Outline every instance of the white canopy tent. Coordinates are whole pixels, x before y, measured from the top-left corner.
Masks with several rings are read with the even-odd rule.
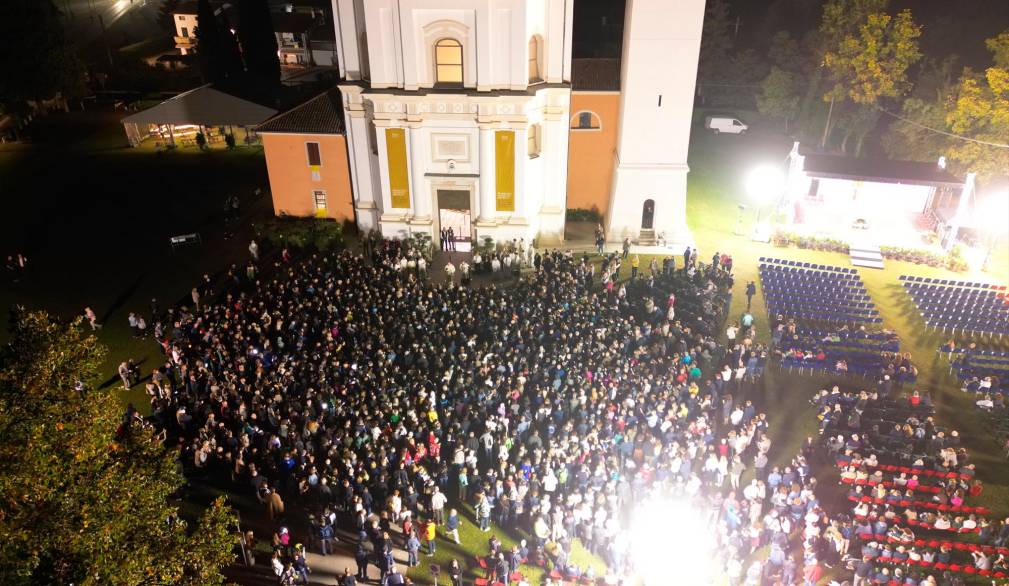
[[[136,146],[151,134],[151,126],[160,127],[167,126],[170,142],[174,144],[174,127],[179,126],[216,127],[227,126],[254,127],[277,114],[277,110],[237,97],[214,88],[208,84],[180,94],[155,106],[125,117],[122,121],[131,145]]]

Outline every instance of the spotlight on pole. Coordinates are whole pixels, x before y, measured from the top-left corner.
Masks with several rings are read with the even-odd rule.
[[[777,201],[783,193],[785,186],[785,177],[781,169],[777,166],[766,164],[755,168],[746,176],[745,188],[748,195],[754,203],[757,213],[751,239],[755,241],[769,242],[770,238],[770,232],[769,225],[761,223],[760,218],[762,206]]]

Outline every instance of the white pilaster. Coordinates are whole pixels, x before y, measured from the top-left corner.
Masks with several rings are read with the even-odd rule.
[[[431,223],[431,196],[430,191],[427,187],[426,171],[427,151],[422,122],[413,122],[409,124],[408,145],[410,155],[411,197],[414,216],[414,223]]]
[[[480,175],[479,188],[479,224],[494,224],[496,213],[495,135],[495,130],[492,124],[479,124],[479,171]]]

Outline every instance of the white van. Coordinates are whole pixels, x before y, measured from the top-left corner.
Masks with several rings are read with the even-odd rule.
[[[710,130],[715,134],[725,133],[730,134],[742,134],[747,131],[748,126],[735,118],[720,116],[710,116],[706,118],[705,127]]]

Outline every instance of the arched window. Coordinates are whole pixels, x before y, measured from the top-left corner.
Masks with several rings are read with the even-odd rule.
[[[448,38],[437,41],[435,48],[436,84],[463,85],[463,56],[461,43],[457,40]]]
[[[576,130],[597,130],[601,129],[601,119],[596,113],[589,111],[580,111],[573,115],[571,121],[570,128]]]
[[[543,80],[540,65],[540,41],[538,36],[532,36],[529,41],[528,46],[528,79],[530,83],[539,82]]]

